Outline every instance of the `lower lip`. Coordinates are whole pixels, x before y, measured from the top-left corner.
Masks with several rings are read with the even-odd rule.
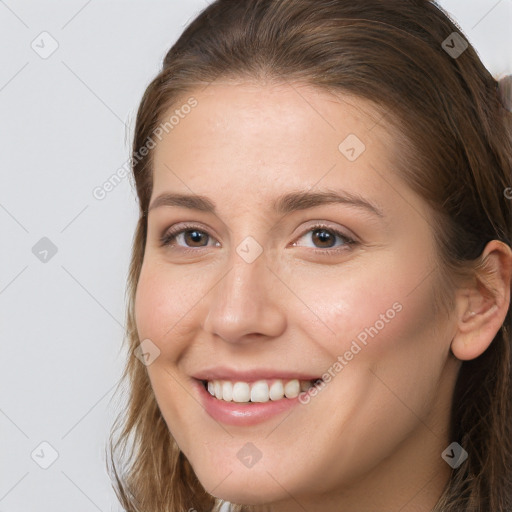
[[[275,416],[296,406],[300,403],[298,397],[292,398],[285,398],[276,401],[240,403],[223,401],[211,395],[206,389],[202,382],[195,379],[194,383],[199,393],[202,404],[209,415],[215,420],[224,424],[239,426],[248,426],[257,424],[265,421]]]

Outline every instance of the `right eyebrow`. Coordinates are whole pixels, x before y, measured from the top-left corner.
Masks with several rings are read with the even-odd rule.
[[[315,192],[310,192],[302,190],[293,191],[280,196],[273,202],[273,208],[275,212],[282,215],[296,211],[303,210],[326,204],[340,203],[361,208],[379,217],[384,217],[384,214],[380,208],[358,194],[351,193],[328,189]],[[163,206],[177,206],[216,214],[216,208],[215,203],[205,196],[197,195],[170,193],[164,193],[155,198],[148,209],[148,212],[153,209]]]
[[[163,206],[176,206],[208,212],[215,213],[215,204],[205,196],[182,194],[168,193],[164,193],[155,198],[149,207],[148,212],[156,208]]]

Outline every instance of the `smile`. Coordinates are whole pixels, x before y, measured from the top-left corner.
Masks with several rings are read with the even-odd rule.
[[[277,401],[285,398],[292,399],[297,397],[300,392],[306,391],[315,385],[319,379],[306,380],[292,379],[285,380],[281,379],[273,379],[269,380],[260,380],[252,382],[221,380],[202,381],[204,386],[210,394],[219,400],[230,402],[243,403]]]

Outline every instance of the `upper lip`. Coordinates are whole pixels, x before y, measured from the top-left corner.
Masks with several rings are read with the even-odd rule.
[[[256,368],[245,370],[238,370],[226,367],[212,367],[198,371],[191,376],[198,380],[206,381],[221,380],[235,381],[252,382],[259,380],[268,380],[273,379],[290,380],[294,379],[303,380],[311,380],[320,379],[320,376],[300,371],[283,370],[266,368]]]

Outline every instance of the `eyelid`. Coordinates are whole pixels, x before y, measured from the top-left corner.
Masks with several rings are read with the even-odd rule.
[[[333,232],[335,236],[341,238],[343,242],[343,246],[322,248],[312,247],[308,248],[316,253],[322,253],[327,254],[338,253],[349,250],[351,247],[360,243],[356,237],[350,233],[346,233],[343,229],[324,221],[313,220],[308,223],[309,225],[302,229],[301,234],[295,237],[291,245],[293,247],[302,247],[297,245],[297,241],[304,236],[312,231],[324,229]],[[172,247],[176,244],[170,242],[175,241],[178,236],[187,231],[197,230],[205,234],[211,239],[218,243],[218,240],[210,234],[209,230],[204,228],[196,223],[179,223],[166,230],[160,238],[160,247]],[[196,247],[186,247],[178,246],[182,252],[196,252],[203,249],[207,249],[210,245]]]
[[[342,229],[336,226],[333,226],[329,223],[322,221],[313,221],[309,226],[302,231],[302,234],[295,238],[295,241],[290,245],[296,246],[298,240],[307,234],[317,230],[325,229],[326,231],[330,231],[343,240],[343,246],[323,248],[311,247],[308,249],[320,253],[339,253],[350,249],[351,247],[360,243],[354,235],[347,233]]]
[[[313,220],[307,223],[306,227],[301,228],[301,233],[295,237],[299,238],[312,230],[317,229],[325,229],[336,233],[348,239],[351,239],[355,241],[358,241],[356,236],[350,231],[326,221],[318,220]]]
[[[171,246],[170,239],[174,239],[178,236],[184,232],[189,231],[196,230],[204,233],[211,239],[218,241],[215,237],[211,235],[209,230],[196,223],[192,223],[182,222],[184,223],[179,223],[164,231],[163,235],[159,239],[161,246]],[[206,247],[190,248],[185,247],[181,249],[188,250],[186,249],[195,251],[206,248],[209,246],[204,246]]]

